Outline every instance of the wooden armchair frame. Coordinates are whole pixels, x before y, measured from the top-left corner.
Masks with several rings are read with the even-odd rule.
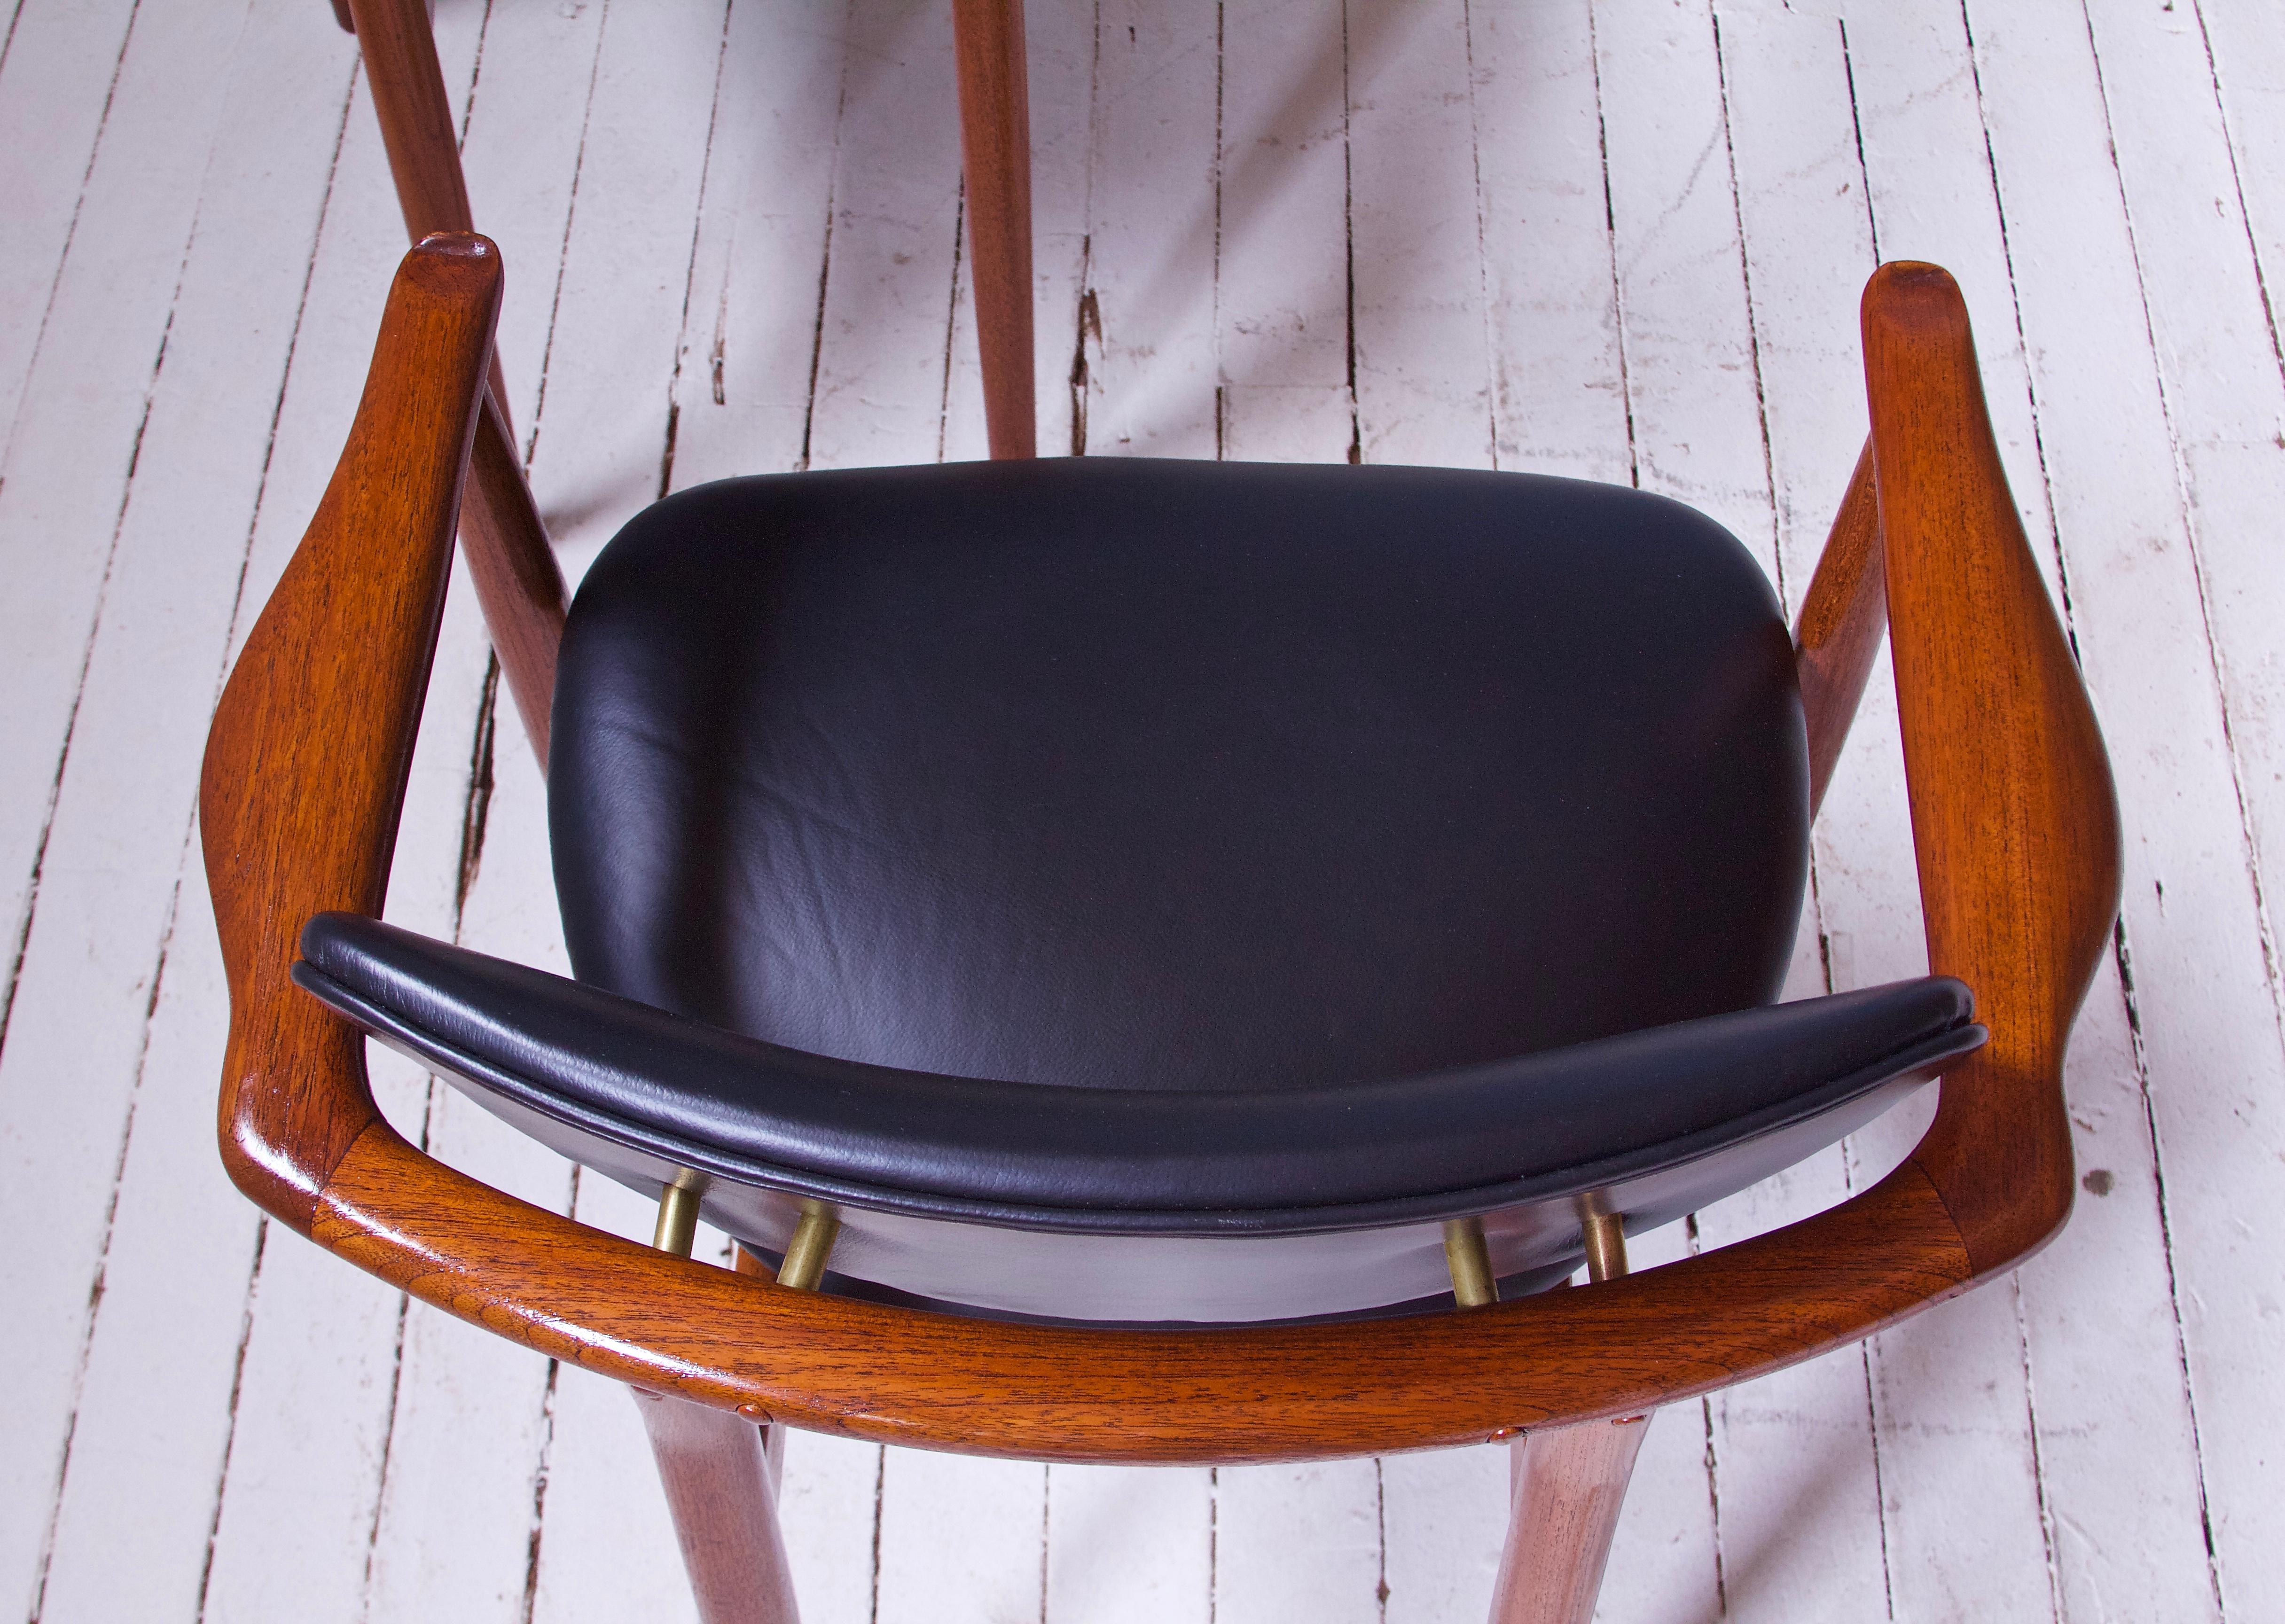
[[[365,1079],[363,1035],[288,983],[302,923],[325,909],[380,912],[462,501],[499,414],[485,387],[502,268],[483,238],[444,233],[419,245],[398,272],[353,431],[322,506],[239,657],[214,721],[201,788],[202,835],[232,1004],[219,1114],[223,1155],[233,1181],[274,1218],[438,1308],[642,1390],[755,1423],[783,1423],[884,1442],[1054,1461],[1230,1462],[1323,1457],[1457,1445],[1632,1416],[1800,1361],[1865,1335],[2014,1266],[2060,1229],[2075,1194],[2061,1071],[2067,1036],[2116,914],[2120,854],[2116,815],[2100,736],[2011,499],[1990,430],[1964,306],[1949,276],[1930,265],[1884,265],[1865,289],[1863,325],[1873,430],[1802,612],[1797,650],[1819,794],[1889,623],[1931,968],[1974,987],[1991,1042],[1944,1077],[1936,1119],[1913,1152],[1881,1183],[1826,1212],[1734,1246],[1601,1284],[1427,1316],[1328,1325],[1135,1331],[957,1319],[806,1291],[619,1240],[488,1188],[424,1156],[381,1118]],[[475,577],[518,583],[544,613],[553,574],[514,569],[499,531],[469,527]],[[768,1572],[754,1541],[697,1534],[682,1527],[703,1597],[706,1548],[739,1552],[738,1572]],[[1609,1460],[1570,1468],[1574,1483],[1625,1479]],[[1503,1617],[1582,1617],[1508,1598]],[[791,1617],[725,1601],[708,1618]],[[1590,1606],[1607,1526],[1584,1581]]]

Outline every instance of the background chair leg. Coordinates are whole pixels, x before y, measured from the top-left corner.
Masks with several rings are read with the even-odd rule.
[[[491,403],[480,420],[461,516],[461,541],[501,666],[543,773],[546,770],[554,663],[565,617],[567,593],[542,521],[523,477],[497,349],[489,365]],[[451,110],[425,0],[335,0],[336,14],[351,17],[409,237],[415,245],[432,232],[475,230]]]
[[[776,1508],[775,1483],[762,1430],[736,1416],[631,1388],[648,1431],[703,1624],[797,1624],[798,1613]]]
[[[973,277],[990,453],[994,459],[1036,456],[1036,409],[1034,401],[1031,185],[1025,35],[1021,0],[954,0],[954,17],[965,179],[965,218]]]
[[[408,232],[414,243],[433,231],[474,230],[459,153],[458,135],[435,45],[426,0],[347,0]]]
[[[1510,1528],[1494,1593],[1491,1624],[1590,1624],[1628,1483],[1650,1417],[1642,1416],[1528,1432],[1511,1445],[1512,1500]]]
[[[449,99],[436,49],[426,0],[335,0],[335,15],[355,32],[410,241],[416,245],[431,232],[475,231]],[[506,393],[497,352],[491,359],[490,383],[506,425]]]

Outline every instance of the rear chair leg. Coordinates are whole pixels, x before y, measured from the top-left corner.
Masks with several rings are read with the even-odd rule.
[[[798,1624],[798,1611],[777,1510],[783,1427],[761,1426],[734,1415],[639,1389],[631,1389],[649,1437],[702,1624]],[[679,1181],[664,1190],[653,1245],[679,1256],[689,1256],[699,1209],[699,1190]],[[805,1240],[820,1275],[835,1228],[829,1212],[805,1216],[796,1245]],[[762,1266],[741,1249],[735,1259],[741,1273],[763,1273]]]
[[[1649,1419],[1647,1415],[1530,1431],[1511,1444],[1512,1518],[1493,1597],[1490,1624],[1590,1624],[1628,1484]],[[1475,1220],[1455,1220],[1446,1226],[1446,1247],[1457,1302],[1462,1308],[1497,1300],[1481,1225]],[[1600,1283],[1627,1272],[1621,1220],[1590,1204],[1581,1213],[1591,1283]]]
[[[467,561],[505,676],[543,774],[546,769],[555,659],[565,619],[566,591],[540,514],[527,485],[508,411],[502,369],[496,349],[489,365],[490,400],[479,421],[460,518],[460,534]],[[459,153],[458,137],[424,0],[334,0],[337,16],[357,35],[365,70],[410,239],[416,244],[432,232],[475,230]]]

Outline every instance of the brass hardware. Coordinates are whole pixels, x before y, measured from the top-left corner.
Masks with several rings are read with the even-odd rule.
[[[1629,1272],[1621,1218],[1590,1206],[1582,1212],[1582,1226],[1590,1283],[1601,1283],[1624,1275]]]
[[[837,1216],[831,1207],[813,1201],[804,1201],[801,1217],[786,1247],[778,1275],[778,1284],[790,1289],[814,1290],[821,1280],[839,1228]]]
[[[663,1188],[652,1244],[654,1248],[684,1259],[691,1256],[700,1207],[700,1186],[687,1174],[679,1174],[676,1180]]]
[[[1496,1303],[1499,1298],[1480,1218],[1471,1217],[1444,1221],[1442,1228],[1443,1245],[1457,1305],[1464,1308]]]

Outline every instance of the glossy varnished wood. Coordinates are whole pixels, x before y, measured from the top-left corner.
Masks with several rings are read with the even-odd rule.
[[[2285,38],[2210,4],[2210,50],[2155,7],[1857,7],[1845,43],[1799,7],[1623,8],[1572,6],[1486,9],[1443,0],[1389,29],[1352,6],[1353,51],[1292,51],[1295,12],[1228,7],[1227,49],[1194,7],[1029,8],[1040,449],[1084,407],[1091,449],[1336,459],[1351,443],[1340,269],[1355,262],[1355,414],[1366,460],[1506,466],[1644,484],[1697,503],[1747,542],[1797,616],[1866,428],[1853,303],[1881,247],[1950,267],[1974,314],[1993,424],[2034,554],[2085,668],[2131,836],[2119,962],[2099,967],[2065,1064],[2081,1190],[2063,1236],[1991,1292],[1653,1424],[1604,1589],[1611,1620],[1719,1616],[1773,1623],[1943,1612],[1971,1592],[1983,1617],[2199,1619],[2285,1589],[2283,1411],[2262,1390],[2280,1258],[2259,1236],[2285,1180],[2278,1048],[2255,884],[2285,867],[2279,553],[2261,516],[2279,396],[2256,278],[2284,263],[2285,146],[2258,92]],[[47,680],[77,708],[67,755],[19,726],[4,801],[50,843],[5,1047],[20,1166],[11,1314],[7,1589],[43,1565],[47,1618],[456,1618],[523,1595],[538,1529],[536,1617],[564,1624],[690,1609],[648,1449],[620,1392],[432,1312],[317,1251],[216,1181],[211,1122],[227,1012],[201,876],[178,876],[175,786],[193,779],[219,682],[316,506],[357,404],[402,229],[355,46],[310,0],[215,12],[87,0],[23,12],[1,98],[43,203],[12,198],[1,387],[24,395],[4,506],[32,545],[14,579],[16,710]],[[960,162],[949,5],[858,7],[855,33],[752,5],[709,8],[440,4],[436,34],[474,206],[511,272],[498,339],[519,431],[545,411],[530,479],[570,569],[655,486],[665,414],[617,404],[679,402],[674,482],[794,465],[811,415],[821,467],[986,454],[970,297],[954,283]],[[1437,1451],[1372,1463],[1224,1471],[1218,1502],[1204,1469],[1020,1468],[813,1437],[792,1440],[785,1510],[806,1614],[896,1623],[1032,1604],[1045,1546],[1049,1620],[1174,1624],[1277,1617],[1370,1624],[1384,1573],[1390,1624],[1482,1624],[1508,1500],[1504,1450]],[[496,787],[466,770],[489,646],[456,563],[389,890],[399,923],[542,964],[556,953],[539,779],[503,758]],[[1835,985],[1885,981],[1925,965],[1892,684],[1877,671],[1825,801],[1813,860]],[[367,1044],[382,1110],[436,1157],[545,1206],[569,1194],[555,1157]],[[1920,1134],[1896,1118],[1699,1220],[1706,1251],[1842,1199]],[[638,1199],[590,1175],[577,1181],[579,1221],[634,1236]],[[1280,373],[1307,341],[1257,326],[1285,300],[1335,361]],[[1725,111],[1736,161],[1686,190],[1695,154]],[[813,331],[831,188],[839,199],[826,328]],[[626,401],[586,386],[622,347]]]
[[[1872,448],[1869,439],[1858,459],[1804,600],[1795,632],[1796,661],[1807,730],[1812,816],[1821,804],[1860,702],[1888,619]]]
[[[435,232],[467,232],[475,230],[455,126],[425,0],[334,0],[337,16],[357,37],[364,70],[410,242],[417,243]],[[491,362],[491,383],[505,404],[504,385],[496,355]]]
[[[1022,0],[953,0],[965,183],[965,218],[973,280],[990,452],[994,459],[1031,457],[1036,453],[1036,408],[1034,396],[1031,169],[1025,49]]]
[[[1880,268],[1863,295],[1862,321],[1892,651],[1931,969],[1961,977],[1975,991],[1991,1042],[1943,1077],[1939,1115],[1913,1157],[1941,1193],[1981,1275],[2009,1267],[2053,1236],[2068,1217],[2076,1189],[2061,1070],[2069,1031],[2118,911],[2121,858],[2117,809],[2104,747],[2072,653],[2032,556],[1991,434],[1967,312],[1951,275],[1932,265],[1898,262]]]
[[[327,1176],[357,1135],[378,1120],[365,1078],[361,1040],[290,985],[301,923],[326,907],[379,913],[445,589],[454,528],[500,295],[499,252],[483,238],[446,234],[409,253],[390,293],[373,365],[349,441],[317,515],[242,649],[213,720],[199,801],[206,864],[228,979],[232,1016],[220,1101],[222,1150],[232,1178],[272,1214],[306,1231]]]
[[[1136,1331],[1009,1324],[935,1315],[804,1291],[660,1254],[502,1196],[428,1158],[376,1121],[333,1173],[314,1233],[320,1243],[424,1299],[546,1353],[629,1382],[748,1414],[877,1440],[1038,1460],[1211,1461],[1295,1459],[1479,1442],[1510,1428],[1637,1411],[1841,1345],[1950,1293],[1967,1279],[1967,1255],[1928,1181],[1910,1165],[1847,1205],[1731,1249],[1585,1291],[1552,1293],[1457,1314],[1331,1326]]]

